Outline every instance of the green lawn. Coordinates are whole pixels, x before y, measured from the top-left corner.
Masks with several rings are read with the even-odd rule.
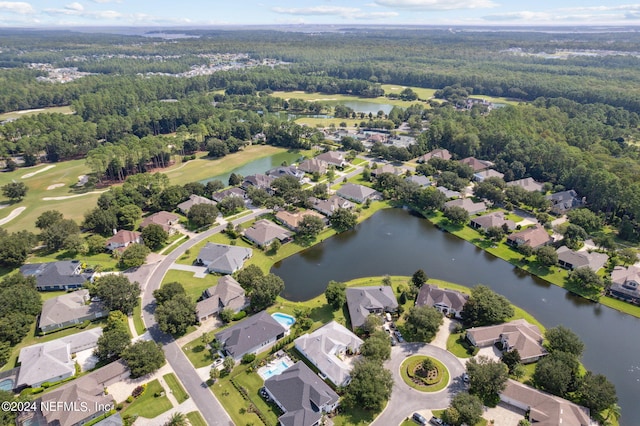
[[[174,373],[170,373],[163,375],[163,377],[177,401],[180,404],[188,399],[189,399],[189,395],[184,389],[182,385],[177,378]]]
[[[213,361],[209,348],[202,342],[201,338],[197,338],[183,346],[182,349],[185,354],[195,368],[200,368],[211,365]],[[212,335],[209,341],[213,339]]]
[[[147,387],[144,393],[132,403],[123,411],[123,415],[139,416],[151,419],[156,417],[172,408],[172,404],[165,394],[165,396],[156,397],[155,394],[165,391],[157,379],[147,383]]]
[[[146,330],[146,328],[142,319],[141,312],[141,299],[139,299],[138,302],[134,308],[132,316],[135,329],[137,335],[139,336],[143,334]]]
[[[186,414],[187,419],[188,419],[191,426],[207,426],[207,424],[205,420],[202,416],[198,411],[194,411]]]
[[[400,368],[401,376],[406,384],[412,388],[422,392],[438,392],[447,387],[449,383],[450,375],[447,368],[440,361],[435,358],[419,355],[415,355],[405,359],[402,363]],[[440,380],[438,383],[428,386],[420,386],[415,384],[411,379],[408,374],[407,368],[411,365],[415,365],[416,363],[421,362],[427,358],[431,359],[438,369],[440,376],[441,374]]]
[[[163,280],[162,285],[171,282],[178,282],[183,285],[188,296],[194,301],[198,299],[207,288],[217,284],[217,282],[220,277],[212,274],[208,274],[203,278],[195,278],[193,272],[169,269]]]
[[[58,106],[56,107],[51,107],[34,109],[28,110],[16,111],[8,112],[0,114],[0,121],[4,121],[10,119],[17,119],[21,117],[31,116],[46,113],[74,114],[74,109],[70,106]]]

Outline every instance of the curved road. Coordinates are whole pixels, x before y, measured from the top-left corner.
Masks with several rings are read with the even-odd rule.
[[[143,320],[154,341],[163,344],[167,360],[191,397],[202,415],[209,425],[233,425],[232,420],[210,390],[199,376],[194,368],[179,346],[172,337],[160,331],[155,320],[154,315],[156,304],[153,295],[153,291],[159,288],[166,273],[172,264],[188,249],[224,229],[226,225],[219,225],[200,234],[177,247],[172,252],[159,262],[152,266],[152,270],[142,285],[142,314]],[[260,209],[247,216],[231,222],[235,225],[251,220],[268,210]]]
[[[414,412],[424,409],[442,409],[449,406],[452,396],[466,388],[461,377],[465,371],[465,367],[459,359],[449,352],[436,346],[423,343],[406,343],[392,347],[391,357],[384,366],[392,372],[394,383],[391,397],[385,409],[375,420],[372,425],[378,426],[399,425]],[[400,366],[405,359],[413,355],[426,355],[437,359],[443,363],[449,371],[450,379],[449,385],[441,391],[432,393],[421,392],[411,388],[404,382],[400,374]]]

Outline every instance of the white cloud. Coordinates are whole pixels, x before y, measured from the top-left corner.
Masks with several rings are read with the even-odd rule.
[[[83,5],[77,2],[73,2],[75,3],[66,4],[65,9],[76,11],[83,11],[84,9]]]
[[[605,6],[585,6],[566,8],[562,8],[558,10],[565,11],[604,11],[602,12],[611,11],[625,11],[640,10],[640,4],[629,4],[625,5]]]
[[[9,12],[20,14],[31,14],[35,12],[34,8],[29,3],[25,2],[12,2],[0,1],[0,11]]]
[[[93,0],[93,2],[102,4],[109,3],[122,3],[122,0]]]
[[[287,8],[277,7],[270,9],[275,13],[298,16],[337,16],[348,19],[383,19],[398,16],[398,12],[365,12],[358,8],[335,6],[313,6],[315,7],[297,8]]]
[[[498,6],[496,3],[491,0],[375,0],[374,3],[381,6],[419,10],[434,10],[432,11],[443,10],[472,9],[492,8]]]
[[[545,12],[517,11],[519,12],[514,12],[502,13],[484,16],[483,17],[484,20],[493,21],[519,21],[523,20],[528,21],[545,21],[553,19],[553,15]]]

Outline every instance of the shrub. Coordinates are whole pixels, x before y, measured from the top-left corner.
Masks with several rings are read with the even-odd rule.
[[[119,411],[121,411],[123,408],[123,403],[118,403],[116,406],[116,410]]]
[[[246,317],[247,316],[247,312],[245,311],[240,311],[233,316],[233,320],[236,321],[240,320]]]
[[[132,392],[131,396],[132,396],[135,398],[137,398],[143,394],[145,390],[145,386],[143,385],[141,386],[137,386]]]
[[[128,396],[126,400],[127,403],[132,403],[134,400],[133,396]]]
[[[244,355],[243,356],[241,362],[244,364],[249,364],[253,362],[255,360],[256,356],[256,355],[252,353],[248,353]]]

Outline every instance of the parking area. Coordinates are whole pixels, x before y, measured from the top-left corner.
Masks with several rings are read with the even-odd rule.
[[[490,421],[493,420],[493,426],[517,426],[520,420],[524,419],[525,413],[524,411],[512,406],[501,402],[495,408],[486,408],[483,418],[484,418]]]

